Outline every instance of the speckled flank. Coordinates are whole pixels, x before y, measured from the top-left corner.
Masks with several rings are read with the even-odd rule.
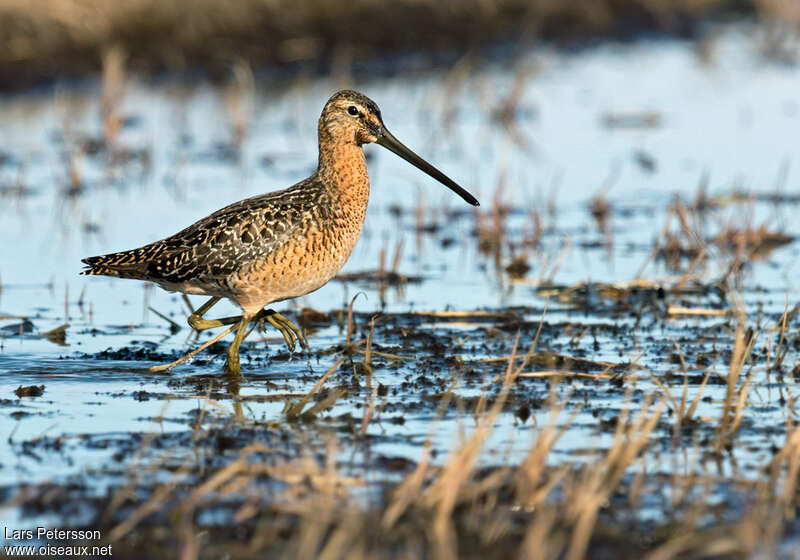
[[[87,268],[83,274],[112,276],[152,281],[168,290],[230,298],[243,309],[245,317],[252,316],[270,303],[306,294],[319,288],[332,278],[349,257],[359,237],[365,216],[369,194],[369,183],[362,144],[375,141],[377,128],[382,124],[379,110],[371,100],[356,92],[346,91],[335,94],[326,104],[319,122],[319,168],[312,176],[287,189],[247,199],[225,207],[172,236],[137,249],[84,259]],[[356,119],[351,112],[354,106],[359,112]]]

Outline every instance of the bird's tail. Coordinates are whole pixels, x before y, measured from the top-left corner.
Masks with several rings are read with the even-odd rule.
[[[119,271],[111,266],[104,263],[103,260],[106,256],[98,256],[81,259],[85,266],[84,269],[79,273],[82,275],[95,275],[116,276],[120,276]]]
[[[84,270],[81,271],[81,275],[100,275],[127,278],[142,278],[145,273],[149,262],[152,257],[152,249],[148,247],[85,258],[81,261],[85,266]]]

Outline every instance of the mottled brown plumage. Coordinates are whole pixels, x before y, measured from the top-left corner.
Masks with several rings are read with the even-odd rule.
[[[387,131],[376,103],[356,91],[345,90],[333,95],[326,104],[319,121],[319,166],[313,175],[287,189],[245,199],[213,213],[174,235],[133,250],[86,258],[83,274],[112,276],[151,281],[170,291],[215,296],[213,300],[190,318],[190,324],[196,328],[219,326],[219,321],[203,321],[202,314],[221,297],[230,299],[243,309],[242,317],[224,319],[221,324],[236,323],[240,328],[228,354],[227,369],[238,372],[238,347],[244,336],[244,328],[252,319],[273,316],[280,317],[278,328],[293,348],[291,331],[298,332],[289,321],[274,312],[261,310],[268,304],[306,294],[319,288],[334,276],[350,255],[360,235],[369,196],[369,182],[362,145],[371,142],[379,143],[431,175],[473,204],[478,202],[471,195],[405,147]]]

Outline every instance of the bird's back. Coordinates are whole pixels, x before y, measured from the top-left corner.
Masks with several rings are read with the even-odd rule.
[[[249,264],[264,258],[318,224],[330,223],[333,200],[315,175],[287,189],[257,196],[237,202],[219,210],[171,236],[136,249],[82,259],[86,267],[82,274],[91,275],[102,275],[153,281],[167,288],[190,293],[216,293],[218,288],[224,290],[227,279]]]

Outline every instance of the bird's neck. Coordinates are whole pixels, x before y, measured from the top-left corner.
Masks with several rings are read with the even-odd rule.
[[[348,208],[358,213],[363,220],[369,195],[369,182],[363,149],[355,143],[329,142],[320,139],[319,163],[318,174],[324,185],[329,186],[344,208]]]

